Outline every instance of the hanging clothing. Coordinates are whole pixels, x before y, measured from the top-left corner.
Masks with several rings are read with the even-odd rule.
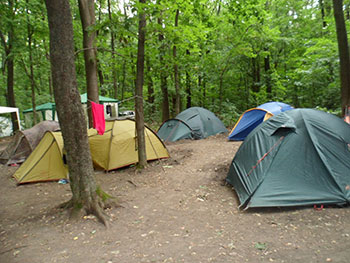
[[[93,120],[93,128],[95,128],[97,130],[98,134],[103,135],[105,130],[105,123],[104,110],[104,106],[100,104],[95,103],[91,101],[92,114]]]

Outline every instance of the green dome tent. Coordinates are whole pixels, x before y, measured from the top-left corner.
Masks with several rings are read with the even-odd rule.
[[[206,109],[199,107],[191,107],[178,114],[174,119],[170,119],[164,122],[157,132],[158,136],[164,141],[170,141],[172,142],[183,139],[201,139],[206,138],[209,136],[221,133],[226,133],[227,131],[224,125],[213,113]]]
[[[310,109],[295,109],[277,115],[262,123],[247,136],[233,160],[226,179],[234,188],[239,198],[241,208],[258,207],[294,206],[337,204],[342,205],[350,203],[350,126],[338,117],[321,111]]]

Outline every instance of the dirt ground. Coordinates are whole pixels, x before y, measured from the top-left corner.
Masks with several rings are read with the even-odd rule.
[[[195,141],[186,140],[166,145],[173,158],[160,162],[152,162],[147,169],[139,173],[132,167],[109,173],[96,172],[97,181],[106,192],[118,198],[121,207],[108,210],[111,226],[107,229],[92,216],[88,216],[77,222],[68,221],[66,212],[55,207],[68,200],[71,195],[69,185],[63,185],[56,182],[32,184],[17,186],[12,176],[16,167],[1,166],[0,203],[0,263],[39,263],[60,262],[79,263],[84,262],[105,263],[174,262],[198,263],[204,262],[350,262],[350,208],[326,208],[318,211],[311,207],[303,208],[274,208],[243,211],[238,210],[238,201],[234,190],[224,182],[231,161],[241,143],[235,142],[228,142],[223,134],[203,140]]]

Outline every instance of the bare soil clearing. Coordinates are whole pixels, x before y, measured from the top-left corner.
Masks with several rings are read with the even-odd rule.
[[[150,163],[149,167],[140,173],[132,167],[110,173],[96,172],[97,181],[105,191],[117,198],[121,207],[111,209],[107,211],[110,217],[110,226],[108,230],[91,215],[77,222],[68,222],[66,212],[55,207],[68,200],[71,195],[69,185],[61,185],[56,182],[32,184],[17,186],[12,176],[16,167],[0,166],[1,185],[0,206],[0,263],[82,262],[105,263],[173,262],[304,262],[350,262],[350,208],[326,208],[320,211],[312,208],[275,208],[238,211],[238,201],[233,189],[224,182],[231,161],[240,144],[236,142],[227,142],[224,134],[197,141],[182,141],[166,145],[172,157],[165,161]]]

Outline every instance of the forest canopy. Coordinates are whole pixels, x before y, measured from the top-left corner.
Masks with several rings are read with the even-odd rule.
[[[97,49],[98,83],[100,95],[125,101],[120,105],[121,109],[133,109],[133,100],[127,100],[134,96],[136,72],[138,25],[138,11],[145,9],[146,23],[144,85],[144,114],[146,122],[162,122],[162,94],[167,91],[170,117],[176,116],[176,96],[178,92],[181,99],[180,110],[193,106],[202,106],[216,113],[228,126],[232,125],[244,110],[272,100],[284,102],[297,107],[320,108],[337,114],[341,113],[338,45],[335,22],[331,0],[249,0],[245,1],[187,0],[176,1],[166,0],[148,1],[144,4],[132,1],[96,0],[95,5],[96,24],[88,29],[96,33],[95,44]],[[8,105],[9,60],[13,62],[13,87],[16,106],[22,111],[37,105],[53,101],[52,80],[50,72],[49,33],[45,3],[39,0],[0,1],[0,34],[1,38],[0,53],[0,105]],[[75,60],[79,93],[86,93],[82,28],[77,1],[70,1],[73,16]],[[348,27],[350,17],[349,0],[344,2],[345,23]]]

